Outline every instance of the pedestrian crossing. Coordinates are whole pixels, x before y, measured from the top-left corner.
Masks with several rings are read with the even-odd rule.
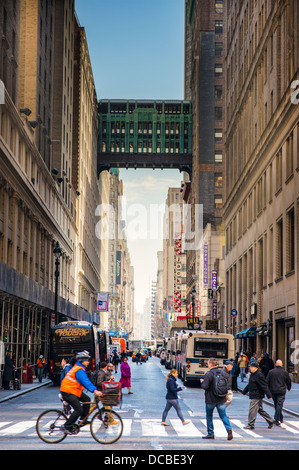
[[[191,419],[184,427],[179,419],[168,419],[168,426],[161,426],[161,419],[141,418],[143,419],[125,418],[123,420],[124,429],[122,437],[156,437],[160,438],[177,437],[181,439],[186,438],[200,439],[207,433],[206,422],[204,418]],[[36,419],[32,419],[18,422],[6,421],[0,422],[0,443],[2,438],[16,437],[37,437],[35,429]],[[243,429],[247,424],[238,419],[230,419],[233,431],[234,440],[239,439],[241,440],[246,438],[259,439],[264,439],[263,431],[268,431],[263,422],[260,426],[257,423],[256,430]],[[299,420],[287,420],[278,428],[274,427],[272,431],[266,433],[267,438],[277,438],[276,428],[280,433],[283,429],[288,435],[299,436]],[[215,437],[226,438],[227,434],[225,427],[220,419],[213,419]],[[79,435],[84,436],[90,435],[89,425],[81,429]]]

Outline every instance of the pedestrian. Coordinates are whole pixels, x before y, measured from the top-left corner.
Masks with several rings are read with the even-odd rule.
[[[42,382],[43,373],[46,362],[43,355],[40,355],[38,359],[37,360],[36,364],[37,368],[37,377],[40,383]]]
[[[10,388],[10,383],[13,379],[14,362],[11,356],[12,352],[11,349],[8,349],[5,356],[5,362],[3,374],[3,378],[2,385],[5,390],[9,390]]]
[[[207,422],[207,430],[208,434],[205,436],[203,436],[203,439],[214,439],[213,412],[215,408],[217,408],[218,414],[224,425],[226,429],[228,435],[227,440],[232,440],[233,438],[232,430],[230,422],[226,414],[226,394],[228,389],[228,385],[226,385],[226,393],[221,396],[216,391],[214,384],[217,376],[222,375],[226,378],[222,371],[219,367],[218,360],[214,358],[208,358],[208,371],[202,380],[201,386],[205,391],[206,416]]]
[[[161,425],[168,426],[166,422],[166,418],[169,411],[172,407],[174,407],[183,425],[188,425],[189,421],[184,420],[181,409],[178,402],[178,397],[177,392],[183,390],[183,387],[178,386],[176,382],[176,378],[178,377],[178,370],[172,369],[166,378],[167,383],[166,384],[167,391],[166,398],[167,402],[164,410],[162,416],[162,420]]]
[[[250,358],[248,366],[250,367],[251,363],[256,362],[258,362],[257,354],[255,353],[254,352],[251,358]]]
[[[141,358],[141,354],[140,350],[138,350],[135,356],[136,358],[137,365],[138,363],[142,364]]]
[[[66,358],[62,358],[61,362],[62,370],[60,378],[60,383],[61,383],[63,379],[68,372],[72,367],[72,366],[68,361]]]
[[[264,376],[261,371],[258,370],[258,363],[255,362],[250,365],[250,374],[249,381],[245,388],[243,389],[242,394],[245,395],[249,392],[250,405],[249,409],[248,420],[248,425],[243,428],[246,429],[255,429],[255,421],[258,413],[267,421],[269,430],[273,427],[275,420],[271,418],[269,414],[263,409],[262,401],[265,395],[267,395],[268,399],[271,399],[271,394]]]
[[[244,378],[246,377],[247,369],[249,361],[246,355],[245,355],[242,351],[238,360],[238,364],[240,368],[241,381],[244,382]]]
[[[227,361],[224,365],[223,371],[227,379],[228,385],[228,391],[226,397],[226,407],[228,407],[231,403],[233,398],[232,381],[232,377],[231,373],[233,368],[233,362],[231,361]]]
[[[71,368],[62,381],[60,388],[61,393],[64,400],[71,405],[74,410],[63,426],[63,430],[68,434],[72,434],[73,425],[80,416],[83,420],[88,415],[90,407],[90,399],[88,395],[83,392],[85,388],[96,396],[102,396],[101,392],[97,390],[96,386],[91,383],[87,375],[86,370],[90,362],[91,358],[87,350],[77,354],[77,363]],[[90,424],[87,420],[83,424]]]
[[[98,390],[101,391],[102,391],[102,383],[106,381],[110,381],[113,377],[114,380],[114,377],[108,369],[108,365],[106,362],[102,362],[101,361],[99,370],[97,373],[96,381],[95,385],[96,385]]]
[[[112,358],[112,364],[114,365],[115,369],[115,373],[117,373],[118,369],[118,364],[120,363],[120,359],[116,350],[114,350]]]
[[[270,370],[274,369],[274,363],[272,359],[270,358],[268,353],[264,353],[263,357],[260,362],[259,365],[260,368],[265,378],[267,378],[267,376]]]
[[[240,368],[238,364],[236,359],[232,361],[233,363],[233,367],[231,371],[232,381],[232,390],[236,392],[238,392],[237,377],[239,376],[240,372]]]
[[[275,424],[279,426],[283,421],[282,409],[285,398],[286,390],[290,391],[292,384],[288,372],[283,369],[283,365],[282,361],[278,359],[275,364],[275,368],[269,371],[266,380],[270,390],[273,400],[275,408],[275,415],[274,413]]]
[[[121,372],[121,377],[120,381],[122,389],[123,388],[128,388],[128,394],[133,394],[133,392],[131,392],[131,372],[130,367],[128,363],[128,358],[126,357],[124,357],[121,364],[120,368]]]

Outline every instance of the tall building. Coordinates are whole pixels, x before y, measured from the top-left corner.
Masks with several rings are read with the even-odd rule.
[[[163,298],[165,309],[169,319],[171,315],[184,315],[186,308],[186,255],[184,251],[184,243],[182,230],[183,220],[183,201],[181,197],[181,188],[169,188],[165,206],[163,244]]]
[[[0,64],[0,295],[0,340],[12,349],[17,368],[21,371],[23,363],[34,364],[39,353],[47,355],[50,325],[68,318],[101,323],[96,311],[94,290],[100,285],[98,273],[100,269],[98,243],[95,232],[95,212],[100,190],[95,165],[97,125],[94,89],[86,42],[83,30],[76,29],[82,40],[77,57],[76,72],[86,72],[86,79],[78,80],[74,89],[74,1],[36,0],[3,1],[0,8],[1,59]],[[73,129],[80,129],[79,153],[73,157],[79,170],[75,176],[72,171],[73,149],[72,151]],[[79,279],[88,288],[89,299],[85,301],[77,289]],[[80,111],[80,120],[73,127],[73,110]],[[54,250],[60,247],[60,255],[55,262]],[[78,221],[82,217],[85,221],[85,226],[80,228]]]
[[[298,144],[299,140],[298,103],[294,96],[294,86],[299,77],[298,64],[298,21],[299,9],[298,2],[280,1],[254,1],[229,2],[227,13],[227,79],[226,84],[227,106],[226,137],[226,200],[224,210],[226,238],[226,322],[229,333],[235,328],[238,349],[250,347],[258,353],[267,352],[275,359],[280,358],[289,372],[298,371],[298,365],[291,357],[299,337],[298,308],[298,270],[299,160]],[[231,309],[237,310],[236,320],[232,321]]]
[[[186,180],[183,196],[185,202],[192,206],[193,222],[192,231],[202,231],[208,223],[216,235],[220,236],[223,232],[222,214],[225,190],[224,185],[224,169],[225,153],[224,142],[225,120],[225,76],[224,69],[226,26],[225,18],[226,6],[226,0],[187,0],[185,6],[185,93],[191,94],[193,118],[192,173],[191,183]],[[202,279],[197,271],[199,254],[197,249],[187,250],[187,295],[188,303],[191,302],[191,291]],[[195,219],[195,209],[198,204],[203,206],[203,226],[199,228]],[[206,288],[205,297],[209,293]]]
[[[72,209],[78,230],[74,248],[76,253],[74,269],[75,279],[74,283],[78,305],[90,312],[97,312],[97,292],[106,292],[107,286],[107,261],[108,243],[96,230],[98,220],[97,209],[103,203],[109,203],[109,188],[108,184],[109,174],[103,172],[99,180],[97,176],[97,133],[98,125],[97,100],[85,29],[78,24],[78,20],[75,16],[74,27],[74,65],[72,74],[73,100],[72,112],[73,118],[72,149],[72,172],[70,181],[65,175],[67,186],[76,192],[76,204]],[[101,313],[101,327],[104,327],[105,313]],[[71,169],[67,159],[65,163]]]

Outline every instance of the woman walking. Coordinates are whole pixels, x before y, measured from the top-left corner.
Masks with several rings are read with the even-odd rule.
[[[121,375],[120,383],[122,388],[126,388],[127,387],[129,391],[128,394],[132,394],[134,392],[131,392],[131,372],[130,367],[128,363],[128,358],[126,357],[124,357],[120,367]]]
[[[178,416],[181,420],[183,425],[189,424],[189,421],[185,421],[182,414],[178,401],[177,392],[183,390],[183,388],[178,386],[176,382],[176,377],[177,379],[178,373],[176,369],[172,369],[168,375],[166,379],[167,383],[166,385],[167,391],[166,397],[167,401],[165,408],[162,415],[162,420],[161,425],[168,426],[166,422],[166,418],[169,411],[173,406],[176,411]]]

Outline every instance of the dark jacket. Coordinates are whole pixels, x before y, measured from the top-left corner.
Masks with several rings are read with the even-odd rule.
[[[287,371],[286,371],[280,366],[276,366],[274,369],[270,370],[266,379],[268,385],[271,393],[274,394],[285,394],[287,389],[289,392],[291,389],[291,380]]]
[[[214,376],[213,378],[214,372],[212,371],[218,371],[216,370],[222,371],[222,369],[217,368],[219,367],[215,367],[206,372],[204,379],[201,385],[201,386],[205,391],[205,404],[221,403],[226,401],[226,397],[219,397],[214,395],[213,390],[213,384]]]
[[[259,370],[256,370],[256,372],[250,374],[249,382],[245,388],[243,389],[242,394],[245,395],[248,391],[249,393],[249,398],[252,399],[261,399],[266,395],[269,399],[271,398],[271,394],[264,376]]]
[[[9,354],[7,353],[5,357],[5,363],[3,375],[3,379],[7,381],[11,381],[13,378],[13,374],[14,364],[13,360]]]
[[[232,390],[232,379],[233,377],[231,373],[233,369],[230,371],[227,370],[225,366],[223,369],[223,373],[227,380],[228,384],[228,390]]]
[[[111,376],[111,372],[107,370],[101,369],[100,368],[97,375],[97,379],[96,384],[98,390],[102,391],[102,383],[105,381],[109,381]]]
[[[270,370],[271,370],[274,368],[274,364],[273,360],[269,357],[268,353],[265,353],[259,364],[259,366],[261,370],[265,377],[266,378]]]
[[[176,378],[172,375],[170,375],[167,381],[166,388],[167,386],[167,390],[166,399],[172,400],[170,399],[178,399],[177,392],[182,390],[182,387],[178,386],[176,382]]]

